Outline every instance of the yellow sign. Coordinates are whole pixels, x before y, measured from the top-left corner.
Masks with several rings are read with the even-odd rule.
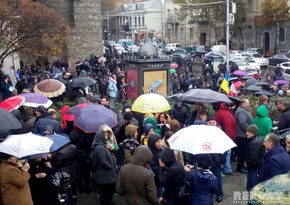
[[[161,94],[162,96],[167,97],[167,71],[165,70],[158,70],[154,71],[144,71],[144,82],[143,91],[144,93],[148,93],[152,92]]]

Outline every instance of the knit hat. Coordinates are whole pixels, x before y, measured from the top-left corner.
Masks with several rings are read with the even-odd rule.
[[[212,159],[210,154],[201,154],[197,155],[197,166],[203,169],[209,169],[212,165]]]
[[[126,137],[129,135],[135,135],[133,134],[137,131],[138,127],[139,126],[132,125],[130,124],[126,126],[125,129],[125,133]]]
[[[47,113],[48,112],[46,108],[43,106],[41,105],[37,107],[36,110],[37,111],[41,113]]]
[[[148,135],[148,131],[149,133],[150,129],[153,129],[153,125],[150,123],[148,123],[143,126],[144,134],[147,135]]]
[[[246,129],[247,131],[255,135],[255,136],[259,134],[258,129],[258,127],[256,125],[252,124],[253,125],[249,125]]]

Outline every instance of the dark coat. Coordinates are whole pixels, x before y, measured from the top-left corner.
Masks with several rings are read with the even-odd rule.
[[[186,181],[190,182],[191,186],[191,192],[190,201],[189,205],[213,205],[212,194],[216,192],[217,188],[217,182],[218,182],[216,177],[212,172],[200,169],[201,168],[197,168],[192,170],[186,175],[185,180]]]
[[[180,123],[181,127],[188,124],[189,116],[189,110],[187,106],[183,104],[181,105],[183,106],[179,107],[177,105],[177,101],[176,101],[173,106],[170,112],[170,114],[173,120],[174,119],[175,119]]]
[[[265,150],[263,145],[263,141],[260,136],[253,136],[255,137],[251,138],[247,147],[245,155],[246,155],[246,160],[247,168],[249,171],[253,171],[260,170],[262,165],[263,158],[265,153]]]
[[[183,166],[178,162],[177,161],[174,154],[174,151],[169,149],[170,148],[165,148],[160,154],[160,159],[164,162],[166,167],[161,168],[159,174],[159,181],[161,185],[165,188],[164,199],[172,203],[170,204],[173,205],[177,205],[181,204],[181,203],[177,197],[179,191],[181,186],[183,185],[183,181],[186,174]]]
[[[11,130],[11,134],[24,134],[29,132],[29,128],[28,127],[24,122],[22,118],[19,110],[17,109],[12,111],[11,112],[19,122],[21,124],[22,128],[15,130]]]
[[[3,80],[1,83],[1,87],[2,95],[3,99],[6,99],[12,96],[12,92],[8,89],[12,86],[14,85],[10,82],[12,81],[8,81],[8,83],[7,83]]]
[[[106,141],[104,131],[101,130],[96,133],[94,142],[96,146],[95,147],[93,151],[92,158],[93,177],[93,181],[97,184],[113,184],[116,182],[117,178],[117,172],[116,165],[113,160],[113,157],[110,152],[106,147]]]
[[[62,129],[60,123],[55,119],[50,116],[48,116],[38,119],[34,126],[33,133],[36,134],[42,135],[45,130],[45,129],[48,125],[52,126],[54,132],[58,134],[62,133]]]
[[[239,106],[236,111],[235,113],[236,125],[236,136],[239,137],[246,137],[246,128],[250,125],[252,124],[253,119],[250,113],[246,110],[243,107]]]
[[[152,159],[152,154],[150,150],[147,146],[142,145],[137,147],[133,155],[132,162],[123,166],[119,173],[117,184],[117,191],[119,195],[126,197],[126,201],[127,205],[153,205],[158,204],[158,200],[157,195],[156,188],[154,180],[154,173],[146,168],[147,163]]]
[[[288,152],[287,154],[282,146],[276,146],[266,152],[263,163],[260,173],[260,177],[259,181],[262,182],[267,180],[277,175],[283,174],[287,173],[290,169],[290,158],[288,154]]]
[[[278,128],[278,130],[282,130],[288,128],[290,128],[290,107],[288,108],[286,108],[282,113],[279,119]]]

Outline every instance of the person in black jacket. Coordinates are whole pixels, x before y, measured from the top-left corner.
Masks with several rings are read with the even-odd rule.
[[[176,119],[180,124],[181,127],[184,127],[188,125],[189,115],[189,108],[183,103],[181,98],[176,98],[175,102],[170,112],[171,117],[172,119]]]
[[[167,147],[160,154],[159,164],[161,168],[159,172],[159,180],[161,185],[165,187],[164,198],[168,204],[166,205],[180,205],[184,203],[177,197],[181,186],[183,185],[183,181],[186,174],[186,173],[183,166],[176,160],[174,153],[174,151]]]
[[[261,168],[264,154],[265,150],[263,146],[263,142],[262,138],[258,135],[258,129],[256,125],[253,124],[249,126],[248,125],[246,134],[248,139],[250,140],[245,153],[246,157],[247,171],[247,186],[246,184],[247,191],[249,191],[257,184],[258,180],[257,176],[258,172]]]
[[[290,104],[286,101],[284,100],[282,103],[282,113],[279,119],[278,126],[278,130],[282,130],[289,128],[290,128]],[[281,134],[285,132],[288,130],[284,130],[286,131],[282,132],[279,133]]]

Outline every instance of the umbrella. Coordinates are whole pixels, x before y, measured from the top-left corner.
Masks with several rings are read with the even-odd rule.
[[[183,94],[184,93],[178,93],[174,94],[170,96],[167,97],[168,100],[175,100],[177,98],[182,98]]]
[[[255,85],[251,85],[247,87],[246,86],[246,90],[253,91],[261,91],[261,87]]]
[[[262,90],[260,91],[255,92],[255,95],[259,96],[260,95],[273,96],[274,94],[270,92]]]
[[[78,110],[80,111],[76,114],[76,116],[74,122],[74,126],[77,127],[82,130],[86,133],[94,133],[98,131],[100,126],[104,124],[106,124],[112,128],[113,127],[117,125],[117,114],[111,110],[101,105],[91,103],[86,106]]]
[[[189,102],[201,102],[208,103],[221,102],[225,102],[230,103],[231,101],[225,94],[221,93],[208,89],[192,89],[183,94],[182,99],[183,100]]]
[[[102,56],[102,58],[101,56],[98,60],[99,63],[104,63],[108,60],[106,58]]]
[[[285,80],[277,80],[273,82],[275,83],[273,84],[282,85],[288,85],[289,83],[289,81]]]
[[[179,67],[178,64],[174,63],[171,63],[170,65],[170,69],[171,68],[177,69]]]
[[[177,132],[171,136],[168,140],[171,149],[174,149],[194,154],[199,154],[218,153],[222,154],[228,150],[236,146],[236,144],[219,128],[215,126],[201,125],[192,125],[182,129]]]
[[[59,134],[52,134],[54,135],[49,135],[46,137],[53,141],[53,143],[51,147],[50,146],[50,151],[48,152],[54,152],[56,151],[67,144],[71,142],[70,141],[69,137],[64,136]]]
[[[6,130],[14,129],[12,130],[14,130],[22,128],[22,126],[19,122],[15,117],[15,116],[6,110],[2,108],[0,108],[0,120],[1,118],[0,129],[1,131]]]
[[[42,81],[35,85],[34,89],[35,93],[38,93],[43,95],[49,98],[56,97],[60,95],[64,92],[66,88],[64,84],[58,80],[52,79],[46,79]]]
[[[50,147],[52,146],[53,142],[53,141],[46,137],[39,136],[34,134],[30,132],[30,133],[15,135],[10,135],[1,143],[0,144],[0,152],[4,153],[20,158],[28,156],[33,155],[41,154],[50,152]]]
[[[162,95],[154,93],[147,93],[138,97],[134,102],[132,106],[132,110],[137,112],[144,113],[158,113],[166,111],[171,109],[170,106],[170,105],[166,99]]]
[[[41,94],[35,93],[21,93],[20,96],[23,96],[25,99],[25,101],[22,105],[24,106],[31,107],[35,108],[41,105],[45,107],[46,108],[50,107],[52,105],[52,101],[45,96]]]
[[[258,81],[254,78],[248,78],[247,80],[246,78],[245,84],[246,86],[255,85],[257,82]]]
[[[269,84],[265,82],[258,82],[253,85],[260,86],[269,86]]]
[[[17,109],[23,104],[24,100],[25,100],[23,96],[21,96],[17,95],[19,96],[14,96],[9,98],[5,100],[0,103],[0,107],[10,112],[11,111]]]
[[[246,72],[239,70],[237,70],[233,72],[234,75],[239,76],[245,76],[248,74]]]
[[[239,104],[241,101],[241,99],[237,97],[233,96],[228,96],[228,98],[236,104]]]
[[[71,86],[72,87],[81,87],[85,88],[85,87],[93,85],[97,83],[98,82],[94,79],[89,77],[78,77],[80,78],[76,78],[72,79]]]
[[[88,103],[80,103],[82,104],[77,104],[77,105],[71,108],[67,111],[67,114],[73,114],[74,115],[79,113],[81,108],[85,107],[85,105],[86,107]]]

